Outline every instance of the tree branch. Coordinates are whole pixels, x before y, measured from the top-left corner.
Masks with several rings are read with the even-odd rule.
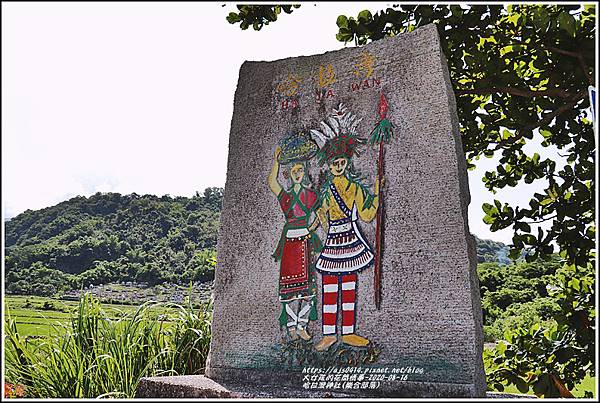
[[[565,112],[571,110],[578,102],[587,97],[587,90],[581,92],[571,99],[571,101],[563,105],[554,111],[545,115],[542,119],[534,123],[525,126],[517,130],[516,135],[507,139],[500,141],[493,149],[494,151],[498,150],[511,143],[513,143],[521,139],[525,134],[525,132],[532,130],[539,127],[547,125],[551,123],[553,119]]]
[[[578,59],[579,64],[588,81],[590,85],[594,85],[594,77],[590,72],[588,67],[581,52],[577,52],[569,51],[557,48],[549,45],[543,46],[550,51],[572,57]]]
[[[579,64],[587,78],[590,85],[594,85],[594,78],[592,74],[589,70],[589,68],[586,63],[582,54],[580,54],[578,58]]]
[[[553,112],[546,115],[539,122],[535,123],[525,126],[524,130],[531,130],[538,127],[549,124],[554,118],[563,113],[573,108],[578,102],[587,97],[587,90],[581,92],[572,98],[571,102],[568,103],[560,107]]]
[[[580,66],[590,85],[594,85],[594,78],[592,73],[590,73],[589,68],[586,62],[585,62],[583,54],[580,52],[569,51],[552,46],[545,43],[542,43],[543,46],[533,43],[514,42],[504,46],[520,46],[532,48],[543,51],[547,51],[563,55],[572,57],[577,59]]]
[[[539,47],[539,49],[545,49],[555,53],[561,54],[577,58],[580,56],[580,53],[578,52],[569,51],[558,48],[544,44],[544,46],[543,47]]]
[[[555,215],[539,220],[535,221],[521,221],[529,224],[535,224],[544,222],[549,220],[554,219],[558,216],[556,215]]]
[[[525,89],[502,86],[493,86],[495,87],[476,89],[456,89],[455,91],[456,95],[465,95],[469,94],[476,95],[487,95],[497,93],[505,93],[517,96],[532,98],[532,97],[545,96],[549,96],[567,99],[573,98],[571,93],[557,88],[553,89],[541,90],[536,91]]]

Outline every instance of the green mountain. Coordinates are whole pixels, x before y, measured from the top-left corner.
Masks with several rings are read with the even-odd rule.
[[[481,239],[475,235],[476,247],[477,251],[478,263],[485,263],[487,262],[492,263],[496,262],[505,265],[512,263],[508,257],[509,251],[509,247],[501,242],[493,241],[494,240]]]
[[[215,254],[221,205],[223,193],[221,188],[209,188],[191,198],[132,194],[98,193],[90,197],[76,197],[51,207],[35,211],[28,210],[5,223],[5,272],[6,290],[10,293],[52,295],[57,292],[89,285],[117,281],[145,282],[151,285],[168,281],[178,283],[205,279],[211,275],[215,262]]]
[[[58,292],[106,283],[129,281],[151,285],[167,282],[183,284],[211,279],[215,263],[217,237],[223,188],[207,188],[203,194],[196,193],[193,197],[179,197],[108,193],[98,193],[87,198],[80,196],[50,207],[34,211],[28,210],[5,222],[5,237],[6,289],[9,293],[43,295],[53,295]],[[482,239],[476,237],[479,262],[509,262],[506,257],[507,247],[501,243]]]

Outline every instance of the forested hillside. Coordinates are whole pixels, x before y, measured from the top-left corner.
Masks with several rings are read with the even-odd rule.
[[[206,278],[214,266],[220,208],[223,195],[221,188],[209,188],[191,198],[129,194],[98,193],[90,197],[76,197],[51,207],[35,211],[28,210],[5,223],[6,289],[9,293],[51,295],[63,290],[116,281],[146,282],[150,285],[167,281],[178,283]]]
[[[91,284],[130,281],[152,285],[164,282],[181,283],[209,278],[214,267],[216,246],[223,188],[209,188],[191,198],[132,194],[98,193],[90,197],[76,197],[51,207],[35,211],[28,210],[6,222],[6,291],[17,294],[52,295],[65,290],[85,287]],[[477,239],[479,262],[493,262],[506,263],[506,246],[499,242]]]
[[[492,263],[497,262],[504,265],[508,264],[512,261],[508,258],[509,251],[509,247],[504,244],[500,242],[485,239],[481,239],[475,236],[477,251],[478,263]]]

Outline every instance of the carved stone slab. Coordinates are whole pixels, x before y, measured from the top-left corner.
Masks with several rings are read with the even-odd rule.
[[[218,262],[215,276],[213,333],[206,375],[213,380],[266,385],[286,385],[312,391],[351,392],[367,395],[414,396],[485,396],[482,323],[474,244],[468,228],[467,209],[470,201],[465,160],[458,128],[455,100],[435,25],[429,25],[411,32],[358,47],[270,62],[245,62],[240,70],[230,134],[227,174],[218,244]],[[384,209],[378,204],[377,189],[379,146],[359,143],[386,119],[393,125],[393,134],[383,149]],[[380,309],[374,304],[375,270],[368,254],[377,255],[376,232],[381,230]],[[342,200],[357,207],[345,222],[335,219],[343,216],[329,188],[332,182]],[[344,154],[355,175],[347,167],[339,181],[329,164]],[[314,267],[319,259],[332,267],[348,267],[347,273],[318,271]],[[311,235],[304,235],[320,213],[325,215]],[[333,240],[338,230],[355,248]],[[300,165],[305,170],[301,185],[293,186]],[[323,349],[323,336],[335,337],[335,342]],[[380,209],[381,224],[378,230],[373,210]],[[317,250],[315,236],[330,249]],[[315,142],[321,154],[313,155],[309,152]],[[314,303],[310,312],[301,308]],[[319,165],[319,155],[326,160]]]

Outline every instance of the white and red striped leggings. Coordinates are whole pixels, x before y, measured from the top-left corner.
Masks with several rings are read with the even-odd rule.
[[[338,290],[341,283],[342,328],[342,335],[354,334],[356,292],[357,274],[352,272],[352,274],[336,275],[323,274],[322,278],[323,290],[323,301],[322,312],[323,335],[335,335],[337,332],[336,327],[337,323],[338,301]]]

